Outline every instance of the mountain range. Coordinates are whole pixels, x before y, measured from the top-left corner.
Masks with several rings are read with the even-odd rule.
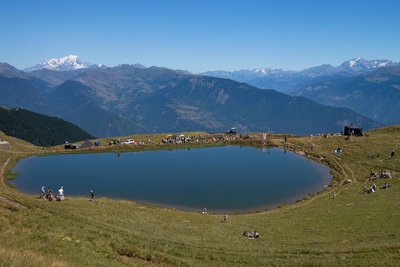
[[[323,65],[298,71],[286,71],[279,69],[265,69],[245,70],[233,72],[227,72],[207,73],[211,75],[231,78],[238,81],[244,81],[257,87],[264,88],[275,89],[279,91],[288,93],[293,96],[302,96],[315,101],[321,104],[348,108],[368,117],[387,125],[394,124],[400,124],[400,89],[400,64],[387,60],[367,60],[360,58],[357,58],[347,61],[336,67],[329,65]]]
[[[380,68],[355,76],[348,77],[337,75],[332,75],[323,80],[310,82],[293,93],[295,95],[303,96],[323,104],[341,107],[346,107],[375,120],[387,125],[394,124],[400,124],[400,66],[393,66]]]
[[[290,94],[297,90],[301,89],[306,84],[317,82],[324,80],[331,76],[353,77],[382,67],[399,66],[400,64],[389,60],[384,59],[368,60],[360,58],[355,58],[344,62],[340,65],[336,67],[328,64],[318,66],[304,69],[300,71],[289,71],[273,68],[262,68],[249,70],[227,71],[208,71],[200,74],[204,75],[230,79],[241,82],[245,82],[259,88],[271,89]]]
[[[365,128],[379,127],[381,124],[345,108],[339,108],[322,105],[302,97],[294,97],[272,90],[259,89],[250,85],[231,80],[192,74],[186,72],[157,67],[145,67],[141,65],[121,65],[114,67],[83,68],[65,71],[57,71],[46,68],[29,72],[21,71],[5,63],[0,63],[0,105],[25,108],[48,115],[56,116],[74,123],[93,135],[99,137],[117,135],[125,135],[134,133],[171,132],[193,130],[219,132],[235,127],[242,131],[263,131],[302,134],[310,134],[324,132],[340,132],[345,124],[353,123]]]

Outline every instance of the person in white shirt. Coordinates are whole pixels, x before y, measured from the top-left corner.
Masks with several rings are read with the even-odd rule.
[[[59,190],[59,197],[61,201],[64,200],[65,200],[64,194],[64,190],[62,185]]]

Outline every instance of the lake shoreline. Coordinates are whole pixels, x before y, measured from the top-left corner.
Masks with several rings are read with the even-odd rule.
[[[303,194],[301,197],[291,198],[289,200],[265,205],[261,204],[253,208],[233,210],[221,209],[210,210],[211,213],[220,214],[226,212],[233,214],[250,214],[270,211],[285,206],[295,205],[301,202],[306,201],[320,194],[325,192],[330,188],[333,181],[332,171],[329,165],[324,162],[318,161],[311,157],[311,155],[299,153],[295,150],[287,146],[281,146],[268,142],[269,146],[265,146],[258,141],[251,140],[250,142],[246,141],[234,142],[226,142],[202,144],[197,143],[191,144],[161,145],[127,146],[121,146],[115,149],[115,146],[106,146],[99,149],[96,147],[92,149],[76,150],[72,151],[59,149],[55,150],[49,150],[38,153],[20,156],[13,163],[10,170],[15,167],[16,163],[24,158],[31,156],[46,156],[53,155],[76,154],[109,153],[141,152],[148,151],[176,150],[198,148],[223,147],[228,146],[249,147],[261,149],[264,148],[275,148],[286,149],[306,158],[329,167],[330,169],[329,183],[324,185],[324,187],[312,192]],[[142,205],[151,206],[157,208],[163,208],[197,213],[200,210],[179,205],[158,203],[153,201],[134,200],[125,198],[119,198],[114,196],[104,198],[117,201],[130,201]],[[17,190],[8,180],[7,182],[9,187]],[[68,198],[85,197],[81,195],[73,195]]]

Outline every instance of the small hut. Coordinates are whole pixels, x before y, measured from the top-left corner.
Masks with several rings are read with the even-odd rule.
[[[344,126],[344,129],[343,134],[347,136],[361,136],[363,135],[362,128],[356,127],[358,126],[350,125],[348,126]]]
[[[231,134],[236,135],[237,133],[237,131],[235,127],[232,127],[228,132],[227,130],[226,134]]]
[[[92,141],[87,140],[81,144],[79,148],[81,149],[86,148],[90,148],[95,145],[91,142]]]
[[[0,149],[5,150],[7,150],[11,149],[11,146],[9,142],[5,141],[0,141]]]
[[[64,146],[65,149],[77,149],[77,145],[75,144],[66,143]]]

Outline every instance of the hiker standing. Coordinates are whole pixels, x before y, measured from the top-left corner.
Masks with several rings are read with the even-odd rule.
[[[45,187],[43,186],[42,185],[41,190],[40,198],[43,198],[44,199],[46,194],[45,191]]]
[[[95,196],[93,190],[91,190],[90,193],[90,199],[91,201],[95,200]]]
[[[224,222],[227,222],[228,218],[228,216],[226,212],[224,215]]]
[[[392,150],[390,156],[390,158],[393,158],[395,154],[395,152],[396,151]]]
[[[64,190],[62,185],[58,191],[59,193],[59,197],[60,201],[64,200],[65,199],[64,194]]]

